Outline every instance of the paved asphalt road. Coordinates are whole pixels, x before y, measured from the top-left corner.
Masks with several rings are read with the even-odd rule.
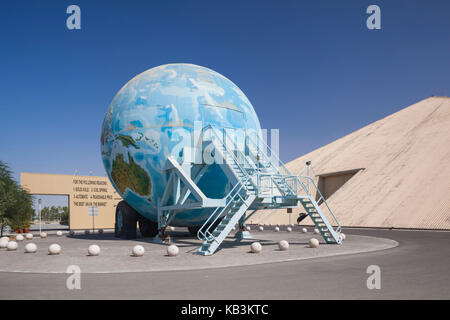
[[[348,234],[357,234],[383,237],[393,239],[401,244],[395,248],[377,252],[306,260],[239,267],[189,271],[107,274],[82,274],[81,290],[67,290],[66,285],[67,274],[46,274],[0,273],[0,299],[450,299],[450,232],[402,231],[352,229],[344,231]],[[381,289],[368,290],[366,284],[369,275],[365,272],[369,265],[378,265],[381,269]]]

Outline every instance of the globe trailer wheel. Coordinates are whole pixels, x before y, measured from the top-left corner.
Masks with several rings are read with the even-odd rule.
[[[198,231],[200,230],[201,226],[189,226],[188,229],[189,233],[194,236],[197,236]]]
[[[115,223],[115,237],[126,239],[135,239],[137,236],[136,231],[136,226],[138,219],[139,214],[129,205],[125,201],[121,200],[118,204],[116,208]]]
[[[155,237],[158,233],[158,224],[149,219],[146,218],[139,214],[138,219],[139,229],[142,237]]]

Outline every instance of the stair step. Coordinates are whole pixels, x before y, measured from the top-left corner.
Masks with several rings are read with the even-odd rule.
[[[222,211],[217,213],[217,215],[221,215],[225,210],[229,210],[217,227],[213,230],[211,235],[213,239],[209,240],[205,240],[202,246],[198,249],[197,253],[204,255],[212,255],[228,234],[231,228],[231,221],[237,222],[237,220],[245,211],[242,209],[247,209],[248,207],[247,201],[254,200],[256,199],[256,196],[247,192],[245,196],[245,202],[238,198],[240,200],[233,199],[233,203],[226,206]]]

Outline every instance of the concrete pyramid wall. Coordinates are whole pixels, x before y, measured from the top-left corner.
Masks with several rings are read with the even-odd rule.
[[[311,160],[316,175],[363,168],[328,198],[328,202],[343,226],[442,229],[450,229],[450,97],[430,97],[358,130],[325,146],[288,163],[287,166],[291,172],[297,174],[304,168],[306,161]],[[250,222],[270,224],[281,223],[289,223],[289,215],[285,210],[266,210],[256,213]],[[293,209],[290,222],[294,223],[302,209]],[[307,217],[305,224],[311,224],[311,220]]]

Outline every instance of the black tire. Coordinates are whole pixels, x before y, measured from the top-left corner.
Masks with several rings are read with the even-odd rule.
[[[138,213],[130,206],[126,202],[122,200],[118,204],[116,208],[115,223],[115,237],[126,239],[135,239],[137,236],[136,232],[137,230],[136,226],[138,218]]]
[[[189,233],[192,235],[197,236],[197,234],[199,230],[202,227],[200,226],[190,226],[189,228],[188,226]]]
[[[158,233],[158,224],[149,219],[146,218],[139,214],[138,221],[140,233],[142,237],[155,237]]]

